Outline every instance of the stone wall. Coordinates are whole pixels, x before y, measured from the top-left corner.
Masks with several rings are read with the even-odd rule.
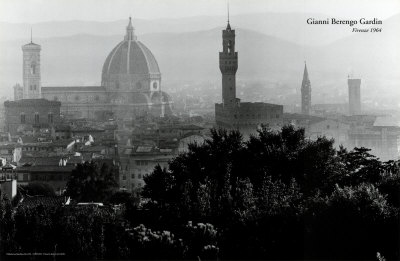
[[[5,131],[11,133],[12,135],[17,133],[18,128],[25,125],[30,126],[38,127],[49,126],[54,125],[60,122],[60,111],[61,103],[57,101],[50,101],[43,99],[23,99],[25,100],[13,101],[8,101],[4,102],[5,112]],[[51,114],[53,116],[48,116]]]

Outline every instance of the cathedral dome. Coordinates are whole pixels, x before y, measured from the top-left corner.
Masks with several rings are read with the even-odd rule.
[[[134,30],[130,19],[125,37],[110,53],[107,57],[103,66],[102,75],[102,85],[106,87],[118,89],[125,89],[140,91],[144,91],[148,90],[153,91],[159,90],[159,81],[161,76],[158,64],[153,54],[144,44],[137,40],[136,36],[134,34]],[[152,79],[152,81],[146,81],[146,79]],[[153,80],[157,80],[156,84]]]
[[[110,74],[160,74],[159,68],[156,60],[154,56],[148,48],[142,43],[138,41],[126,41],[124,40],[117,45],[108,56],[103,66],[103,77],[104,77]]]

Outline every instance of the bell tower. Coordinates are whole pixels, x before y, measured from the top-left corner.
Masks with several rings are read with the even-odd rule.
[[[308,74],[306,63],[305,64],[302,83],[301,88],[301,97],[302,95],[301,106],[302,114],[309,115],[311,110],[311,85]]]
[[[220,70],[222,74],[222,102],[223,106],[235,106],[236,102],[236,74],[238,67],[238,54],[235,50],[235,30],[232,30],[229,21],[229,8],[228,10],[228,21],[226,29],[222,31],[223,46],[223,50],[219,54],[219,64]]]
[[[40,60],[40,56],[41,46],[32,42],[32,32],[31,34],[31,42],[27,44],[22,46],[23,56],[23,99],[37,99],[41,98],[41,83]]]

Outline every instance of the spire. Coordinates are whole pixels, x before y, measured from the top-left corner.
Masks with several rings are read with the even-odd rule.
[[[227,3],[227,28],[225,29],[230,30],[231,30],[230,22],[229,17],[230,19],[229,15],[230,17],[229,12],[229,0]]]
[[[33,43],[32,40],[32,26],[31,29],[31,43]]]
[[[134,27],[132,25],[132,19],[133,18],[129,17],[129,23],[127,27],[126,28],[126,33],[125,40],[129,41],[136,40],[136,36],[134,34]]]
[[[307,68],[306,61],[304,62],[305,64],[303,76],[303,83],[305,81],[309,81],[309,78]]]

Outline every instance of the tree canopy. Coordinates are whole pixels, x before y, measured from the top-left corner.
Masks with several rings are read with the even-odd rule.
[[[118,186],[115,175],[114,169],[105,163],[101,166],[99,166],[94,162],[86,162],[82,164],[78,164],[76,168],[72,172],[71,176],[67,183],[65,195],[70,197],[79,202],[102,202],[107,201],[116,190]]]

